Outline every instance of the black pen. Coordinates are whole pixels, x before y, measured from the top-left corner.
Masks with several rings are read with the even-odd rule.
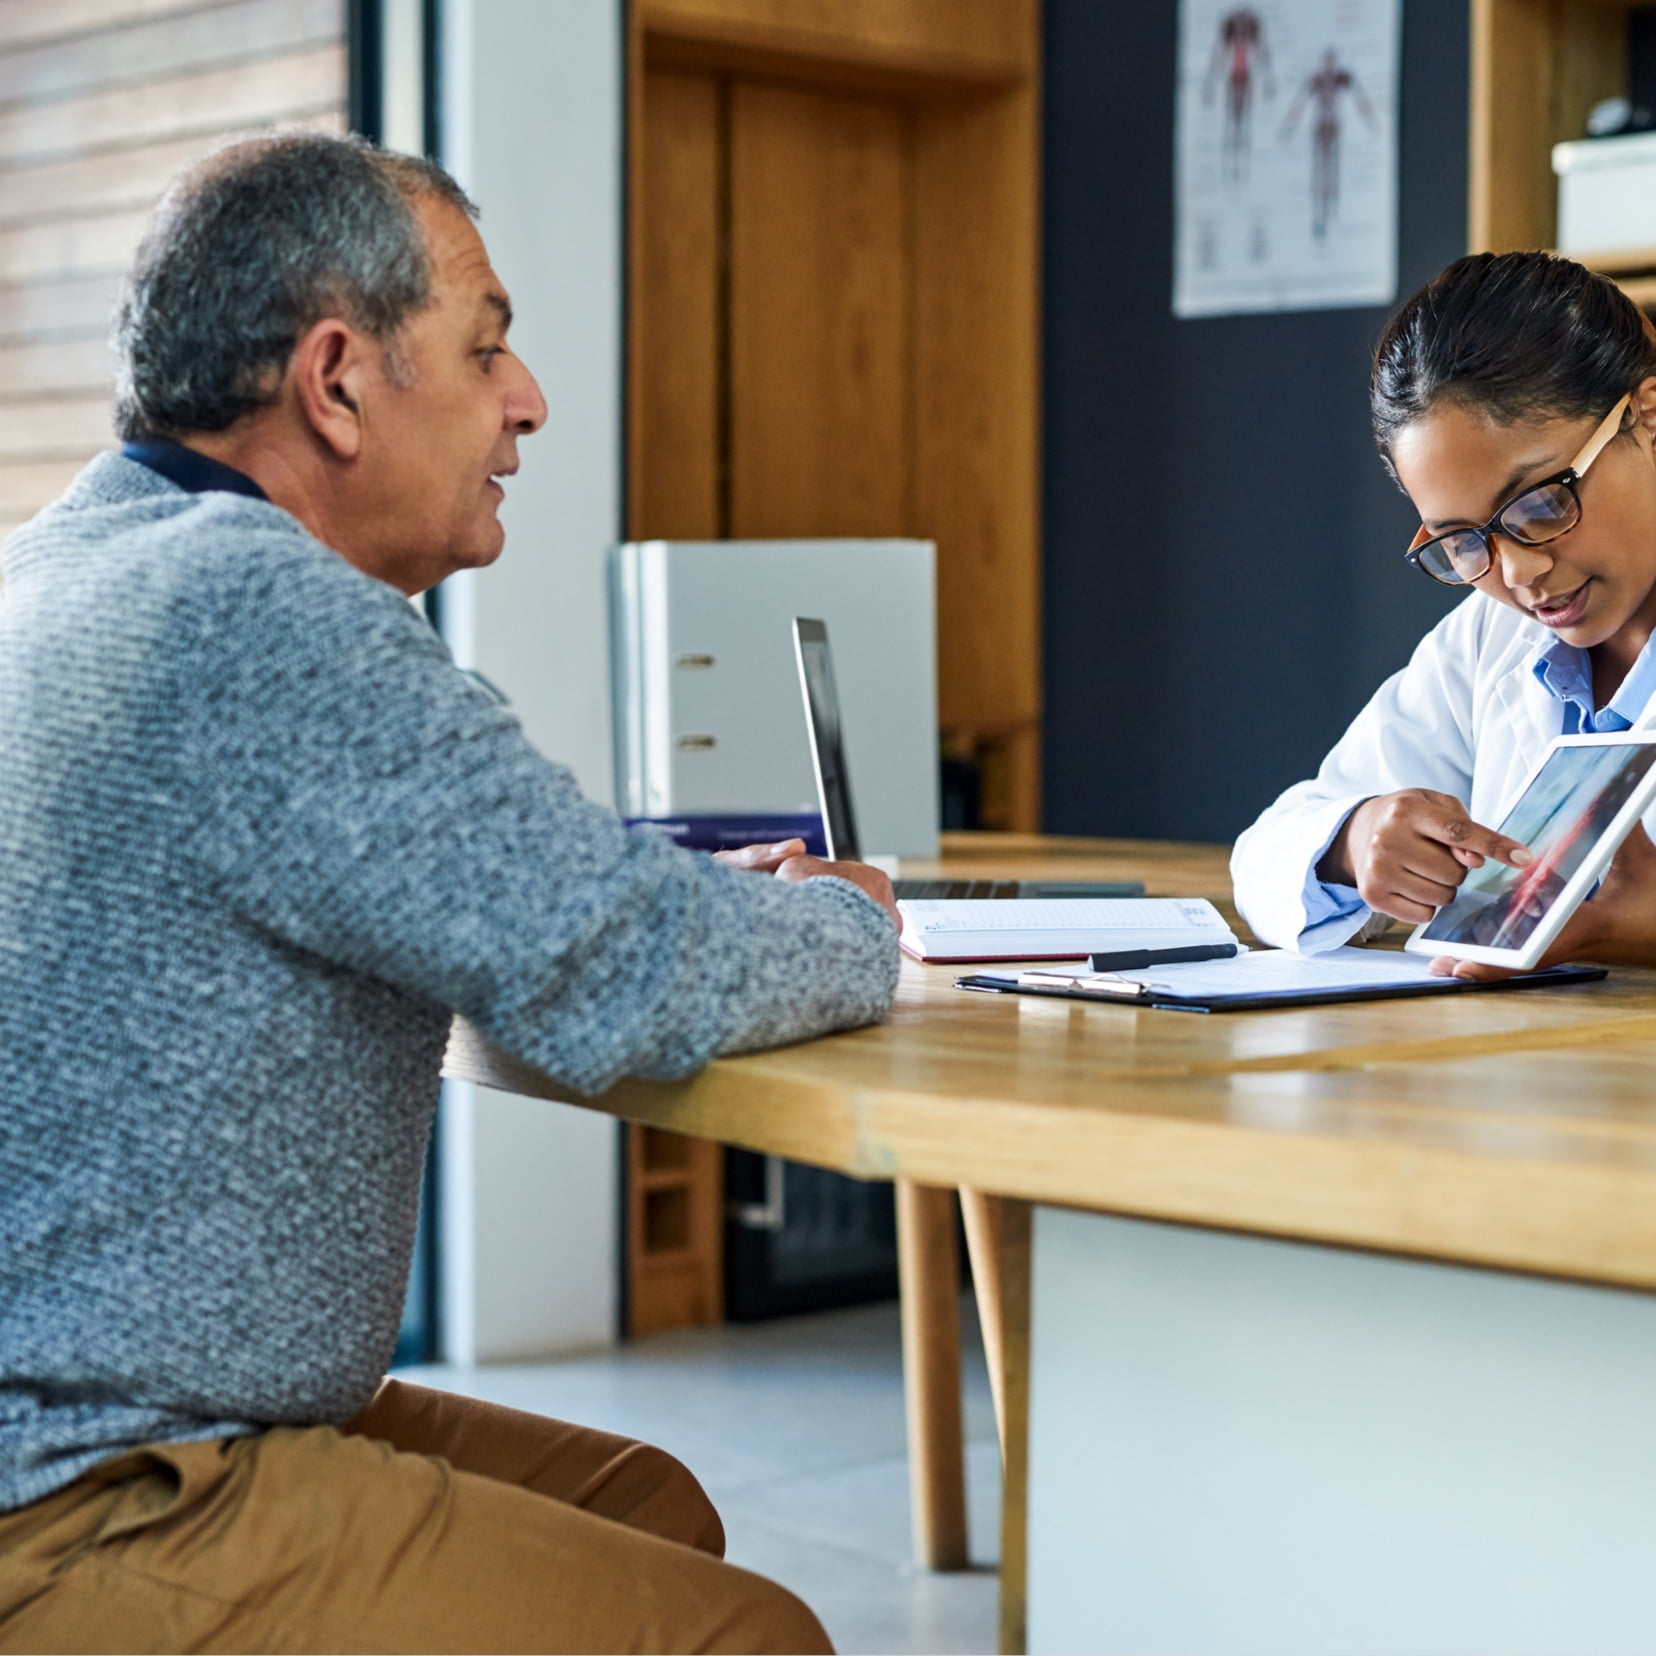
[[[1227,943],[1152,950],[1135,950],[1093,954],[1088,957],[1091,970],[1099,973],[1146,969],[1155,966],[1232,958],[1238,954],[1238,946],[1234,943]]]

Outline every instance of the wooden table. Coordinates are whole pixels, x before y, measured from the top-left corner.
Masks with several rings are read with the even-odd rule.
[[[1214,1016],[957,993],[954,969],[905,965],[894,1011],[882,1026],[717,1063],[682,1084],[621,1083],[591,1108],[868,1177],[981,1188],[1012,1199],[1007,1266],[1007,1493],[1003,1559],[1003,1644],[1022,1647],[1028,1540],[1031,1648],[1408,1649],[1414,1627],[1433,1649],[1637,1647],[1620,1578],[1541,1592],[1564,1565],[1523,1552],[1558,1540],[1548,1525],[1508,1522],[1555,1499],[1575,1502],[1573,1534],[1598,1535],[1597,1516],[1656,1555],[1656,1432],[1622,1396],[1630,1374],[1656,1378],[1656,973],[1619,972],[1600,986]],[[949,871],[1143,879],[1151,892],[1229,898],[1224,852],[1205,847],[951,835]],[[1589,1501],[1560,1469],[1597,1467],[1607,1449],[1554,1443],[1553,1425],[1584,1414],[1620,1433],[1625,1463],[1649,1472],[1645,1496]],[[556,1084],[486,1049],[457,1025],[449,1073],[519,1093],[567,1099]],[[1432,1565],[1434,1490],[1452,1490],[1455,1522],[1498,1534],[1487,1549],[1463,1534],[1459,1599]],[[1436,1476],[1479,1433],[1512,1453],[1480,1448],[1477,1478],[1507,1479],[1484,1508],[1460,1499],[1473,1479]],[[1091,1392],[1143,1434],[1098,1438]],[[1594,1386],[1564,1360],[1572,1352],[1616,1363]],[[1308,1592],[1285,1559],[1313,1556],[1322,1593]],[[1261,1360],[1258,1329],[1279,1342],[1280,1370]],[[1656,1647],[1656,1598],[1642,1598],[1648,1643]],[[1375,1428],[1383,1454],[1355,1454]],[[1338,1541],[1360,1521],[1363,1549]]]

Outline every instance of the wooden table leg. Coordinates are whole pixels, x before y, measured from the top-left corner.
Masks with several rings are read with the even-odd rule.
[[[1004,1397],[1002,1251],[1005,1199],[963,1186],[959,1192],[984,1349],[1003,1461],[1006,1453],[1006,1427]]]
[[[1027,1523],[1031,1273],[1031,1203],[1002,1198],[999,1229],[1002,1335],[1003,1413],[1002,1428],[1003,1464],[1002,1531],[1000,1586],[1000,1650],[1004,1656],[1022,1656],[1026,1646]]]
[[[902,1327],[913,1536],[918,1561],[932,1570],[961,1570],[968,1564],[959,1321],[959,1265],[952,1190],[898,1180],[896,1187]]]

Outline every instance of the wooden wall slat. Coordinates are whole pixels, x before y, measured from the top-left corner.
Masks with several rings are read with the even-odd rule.
[[[113,29],[173,12],[199,8],[203,0],[6,0],[0,7],[0,52],[50,40],[60,40],[97,29]]]
[[[158,196],[177,173],[224,141],[278,125],[343,131],[345,112],[344,0],[0,0],[0,534],[55,497],[92,454],[111,443],[111,372],[105,335],[120,279]]]
[[[107,323],[118,292],[119,274],[113,271],[89,275],[64,277],[0,289],[0,340],[19,341],[31,335],[73,330],[82,331]]]
[[[740,537],[900,535],[909,532],[908,399],[909,376],[908,111],[896,100],[819,92],[807,87],[738,80],[731,87],[730,149],[731,418],[730,534]]]
[[[338,44],[339,0],[285,0],[279,7],[262,0],[236,0],[229,4],[162,17],[127,28],[102,30],[25,50],[0,53],[0,105],[67,98],[101,87],[169,78],[184,64],[197,69]]]
[[[0,346],[0,399],[15,400],[32,396],[84,392],[108,388],[111,377],[105,330],[101,327],[84,337]]]
[[[0,513],[16,518],[26,517],[60,494],[91,456],[90,452],[78,459],[43,462],[0,463]]]
[[[148,220],[148,211],[126,211],[73,219],[53,220],[0,229],[0,285],[9,285],[82,271],[124,270]]]
[[[140,87],[115,89],[48,104],[15,106],[0,112],[0,154],[15,164],[36,157],[66,156],[109,145],[246,124],[249,111],[283,110],[343,101],[345,83],[345,48],[335,45],[227,68],[177,76]]]
[[[0,404],[0,462],[81,457],[113,443],[110,396],[106,393],[89,398],[56,398],[28,403]]]
[[[235,126],[215,132],[197,132],[159,142],[112,147],[108,151],[0,171],[0,225],[63,213],[82,213],[137,206],[146,212],[176,174],[223,142],[252,135],[268,124],[337,132],[344,131],[343,106],[323,101],[289,110],[244,111]]]

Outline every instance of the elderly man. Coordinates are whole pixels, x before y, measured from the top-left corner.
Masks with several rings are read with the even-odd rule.
[[[878,1019],[897,976],[890,888],[876,872],[772,850],[732,868],[627,831],[527,743],[514,717],[461,673],[405,597],[501,553],[501,483],[546,412],[539,388],[506,343],[511,310],[459,188],[436,167],[344,139],[292,134],[221,150],[168,194],[137,256],[115,323],[121,453],[103,455],[5,547],[0,647],[0,1650],[797,1650],[827,1648],[811,1613],[779,1588],[721,1562],[720,1521],[692,1477],[659,1450],[387,1381],[449,1018],[463,1013],[506,1050],[593,1093],[625,1074],[682,1077],[711,1057]]]

